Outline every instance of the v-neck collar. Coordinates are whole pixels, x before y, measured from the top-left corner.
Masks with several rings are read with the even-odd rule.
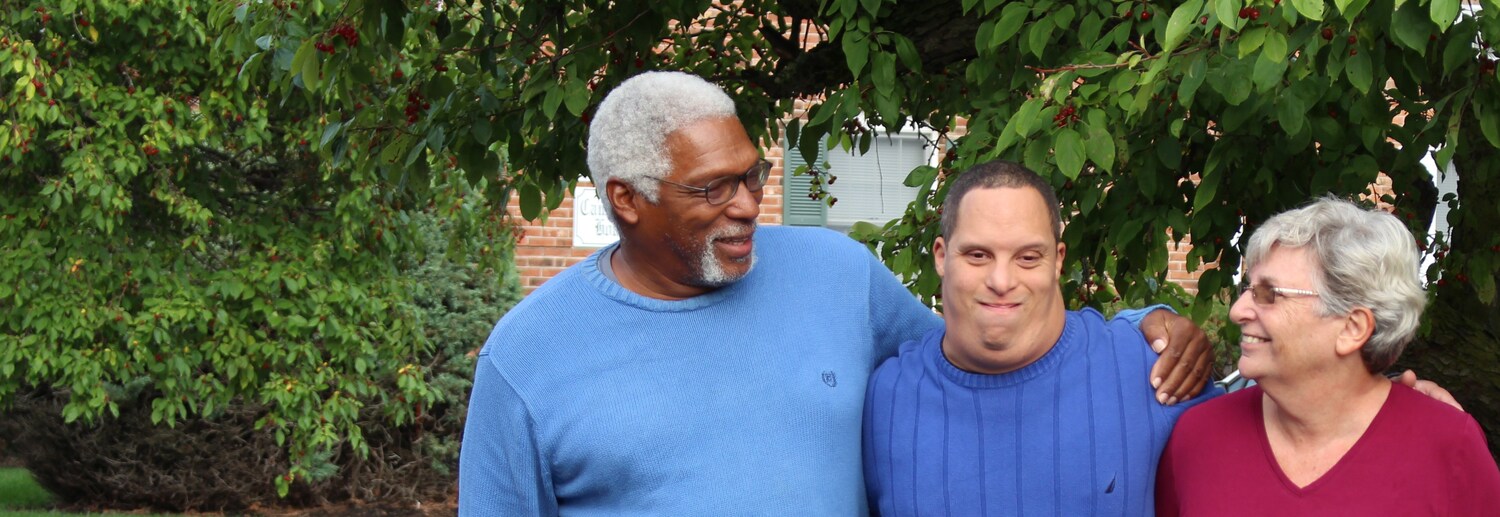
[[[1255,399],[1255,419],[1265,460],[1285,490],[1298,497],[1309,496],[1338,476],[1342,470],[1347,469],[1346,465],[1355,462],[1351,458],[1361,455],[1371,439],[1372,431],[1383,425],[1389,417],[1398,386],[1393,383],[1377,414],[1349,450],[1344,453],[1333,466],[1312,482],[1300,488],[1289,478],[1277,460],[1269,440],[1264,413],[1264,401],[1266,396],[1263,391]]]

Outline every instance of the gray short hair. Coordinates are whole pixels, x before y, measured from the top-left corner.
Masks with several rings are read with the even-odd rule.
[[[658,184],[650,178],[664,179],[673,169],[664,143],[669,134],[686,126],[703,120],[736,116],[734,102],[721,88],[697,76],[680,72],[646,72],[627,79],[608,94],[599,106],[590,125],[586,160],[593,181],[611,221],[615,216],[605,191],[609,178],[616,178],[630,185],[651,203],[658,202]]]
[[[1370,308],[1374,315],[1375,329],[1360,353],[1369,372],[1378,373],[1391,367],[1415,334],[1426,302],[1419,280],[1419,258],[1414,237],[1397,217],[1377,209],[1362,209],[1350,202],[1326,196],[1305,207],[1281,213],[1267,220],[1249,240],[1245,263],[1247,270],[1265,258],[1273,246],[1306,247],[1319,266],[1314,275],[1324,316],[1344,315],[1360,306]]]

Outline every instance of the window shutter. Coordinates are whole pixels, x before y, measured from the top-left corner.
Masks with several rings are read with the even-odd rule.
[[[827,188],[838,201],[827,211],[827,226],[845,230],[857,221],[865,221],[881,225],[894,218],[900,217],[916,196],[918,189],[905,186],[903,182],[912,169],[928,162],[929,150],[923,148],[923,139],[910,135],[878,135],[865,155],[859,155],[857,149],[846,152],[839,148],[828,151],[829,172],[837,178],[834,184]]]
[[[825,226],[828,208],[823,201],[810,199],[812,175],[793,175],[796,170],[807,163],[794,143],[783,141],[783,211],[783,221],[785,225],[804,226]]]

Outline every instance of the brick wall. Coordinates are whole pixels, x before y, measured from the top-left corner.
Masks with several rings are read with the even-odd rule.
[[[1204,271],[1214,267],[1213,263],[1199,265],[1196,271],[1188,272],[1186,266],[1186,256],[1193,249],[1190,239],[1185,237],[1180,244],[1168,243],[1168,270],[1167,279],[1182,286],[1188,293],[1197,294],[1198,279]]]

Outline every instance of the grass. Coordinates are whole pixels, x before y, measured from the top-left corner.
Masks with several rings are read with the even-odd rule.
[[[53,496],[36,483],[28,471],[21,468],[2,468],[0,472],[0,511],[15,509],[28,509],[45,508],[53,502]]]
[[[68,513],[49,509],[54,501],[53,496],[36,483],[29,472],[21,468],[0,468],[0,517],[48,517],[86,515],[132,517],[170,517],[123,513]]]

